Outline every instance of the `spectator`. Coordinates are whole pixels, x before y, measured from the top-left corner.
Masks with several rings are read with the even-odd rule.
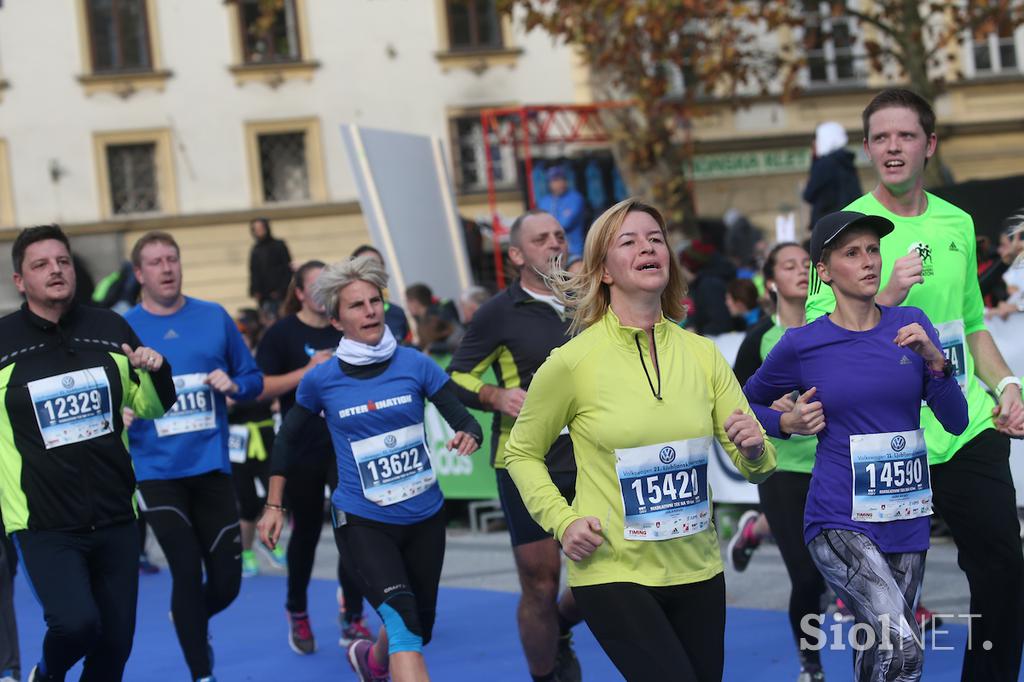
[[[690,283],[690,295],[693,306],[687,324],[692,326],[699,335],[717,335],[733,331],[732,317],[725,302],[727,283],[735,278],[735,268],[729,260],[724,257],[718,247],[722,224],[714,221],[700,221],[700,238],[693,241],[681,256],[681,262],[687,272],[692,273],[693,279]]]
[[[725,250],[726,254],[738,269],[737,277],[751,280],[756,272],[756,259],[759,243],[763,241],[763,234],[737,209],[731,208],[723,215],[723,221],[726,227],[725,240]]]
[[[1024,213],[1007,219],[1007,227],[1000,236],[999,245],[997,249],[998,261],[981,279],[996,273],[1000,277],[1006,299],[1000,301],[986,312],[988,317],[997,316],[1005,320],[1012,314],[1024,311],[1024,254]]]
[[[758,289],[750,279],[741,279],[737,278],[728,283],[725,296],[725,303],[733,319],[733,331],[744,331],[755,324],[762,317],[763,312],[758,303]]]
[[[854,164],[854,154],[845,149],[848,139],[845,129],[837,122],[824,122],[817,127],[813,147],[813,158],[808,181],[803,193],[804,200],[811,205],[811,215],[810,224],[815,225],[822,216],[842,209],[862,194],[860,182]]]
[[[254,218],[250,223],[250,229],[254,242],[250,253],[249,266],[250,274],[249,295],[256,300],[266,317],[272,317],[275,321],[278,316],[278,308],[283,301],[292,276],[291,263],[291,255],[285,242],[272,236],[269,218]]]
[[[581,194],[569,186],[565,169],[560,166],[554,166],[547,171],[549,194],[538,201],[538,208],[556,217],[565,232],[570,258],[577,256],[582,257],[586,230],[585,223],[586,202]]]
[[[463,326],[468,326],[474,315],[481,305],[491,297],[491,294],[485,287],[475,285],[470,287],[461,294],[459,298],[459,314],[461,322]]]

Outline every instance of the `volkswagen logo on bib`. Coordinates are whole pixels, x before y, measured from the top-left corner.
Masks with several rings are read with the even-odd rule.
[[[660,461],[665,464],[670,464],[675,460],[676,456],[676,452],[674,448],[670,446],[666,446],[660,450],[659,455]]]
[[[891,447],[895,452],[899,452],[903,450],[906,446],[906,442],[905,437],[897,435],[891,441]]]
[[[391,448],[395,446],[397,442],[397,438],[393,435],[390,434],[385,437],[385,443],[386,447]]]
[[[174,381],[176,389],[183,389],[185,385],[185,382],[183,378],[179,377],[175,377]]]
[[[74,378],[70,376],[64,376],[61,380],[61,385],[66,389],[70,389],[74,387],[75,383]]]

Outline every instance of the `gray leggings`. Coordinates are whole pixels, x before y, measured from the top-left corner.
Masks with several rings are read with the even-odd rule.
[[[919,623],[915,620],[915,611],[919,601],[924,573],[926,552],[885,554],[863,534],[843,529],[828,529],[812,539],[808,546],[812,558],[826,581],[853,612],[857,624],[867,625],[875,634],[862,632],[861,642],[868,638],[870,646],[857,646],[854,657],[856,682],[915,682],[921,679],[923,666],[923,639]]]

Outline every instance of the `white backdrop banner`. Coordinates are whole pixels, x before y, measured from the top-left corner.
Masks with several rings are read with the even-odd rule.
[[[716,454],[709,461],[709,481],[715,501],[720,502],[758,504],[758,495],[756,487],[745,480],[716,442]],[[1024,313],[1013,316],[1007,321],[997,319],[988,321],[988,328],[1012,371],[1018,376],[1024,377]],[[1011,468],[1016,486],[1017,502],[1019,507],[1024,507],[1024,440],[1011,440]],[[738,332],[711,337],[730,365],[733,364],[744,334]]]

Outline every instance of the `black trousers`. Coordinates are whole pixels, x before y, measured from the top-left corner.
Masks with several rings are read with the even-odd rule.
[[[443,508],[431,518],[408,525],[390,524],[336,511],[334,533],[337,546],[348,571],[358,580],[367,600],[382,618],[389,634],[389,653],[400,651],[417,651],[430,641],[435,620],[438,591],[446,543],[446,520]]]
[[[212,675],[208,644],[208,624],[209,618],[228,607],[238,595],[241,582],[241,544],[238,515],[231,477],[220,470],[187,478],[143,481],[138,485],[140,505],[167,559],[172,576],[171,611],[177,636],[193,679]]]
[[[292,514],[293,525],[286,556],[288,569],[286,609],[291,612],[305,612],[307,608],[307,592],[312,573],[316,550],[324,523],[325,513],[324,494],[325,486],[333,490],[337,484],[336,460],[333,452],[328,456],[299,458],[289,472],[285,488],[285,500]],[[361,617],[363,610],[363,594],[357,580],[350,576],[339,556],[337,572],[344,599],[347,619]]]
[[[138,533],[134,521],[83,532],[18,530],[13,536],[26,576],[37,599],[42,606],[47,627],[37,680],[63,681],[68,670],[84,657],[83,682],[116,682],[122,679],[124,668],[130,654],[135,629],[138,588]]]
[[[990,428],[966,444],[946,463],[930,467],[935,508],[949,527],[958,550],[958,563],[966,575],[970,588],[970,612],[981,616],[973,621],[972,648],[965,653],[961,678],[962,682],[1015,682],[1018,678],[1024,641],[1024,565],[1016,507],[1015,489],[1009,465],[1009,438]],[[987,652],[982,644],[987,641],[993,644]]]
[[[802,661],[820,664],[820,652],[815,650],[799,651],[799,641],[804,636],[800,626],[801,619],[808,614],[821,614],[821,599],[826,589],[825,582],[813,561],[804,540],[803,533],[805,504],[811,478],[810,474],[778,471],[758,486],[761,508],[766,516],[785,565],[791,583],[788,612],[792,632]]]
[[[724,573],[702,582],[664,587],[650,587],[632,583],[614,583],[572,588],[573,594],[587,624],[609,658],[628,682],[648,682],[654,680],[671,680],[675,682],[721,682],[724,668],[724,639],[726,614]]]

